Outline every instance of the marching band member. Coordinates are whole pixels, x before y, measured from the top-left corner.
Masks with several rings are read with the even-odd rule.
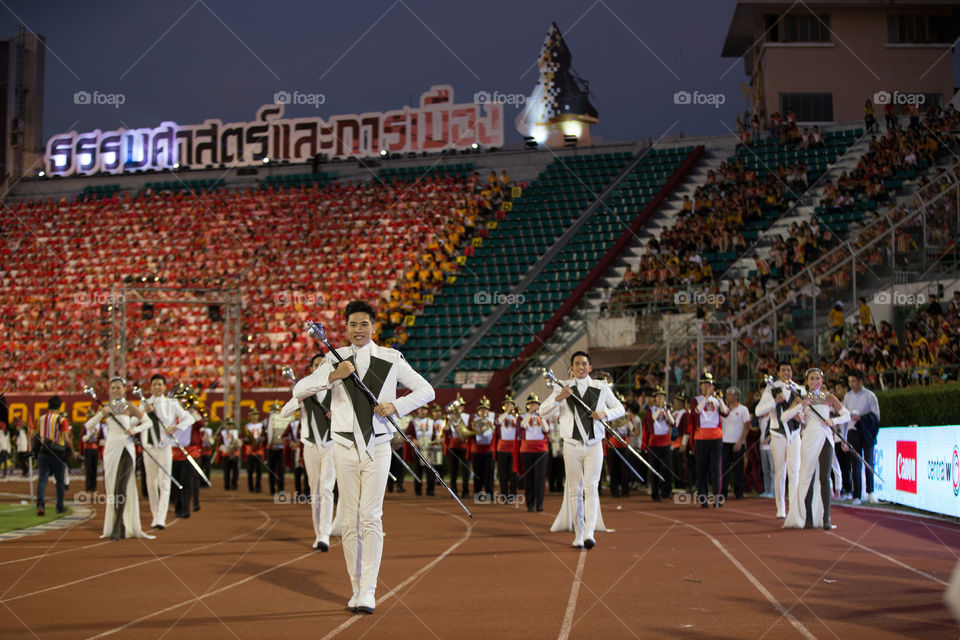
[[[420,450],[422,455],[429,460],[431,447],[435,445],[436,437],[433,420],[429,416],[429,407],[425,405],[418,408],[416,417],[411,420],[405,432]],[[434,475],[413,452],[409,452],[403,457],[412,465],[413,471],[417,474],[414,478],[414,487],[416,495],[420,496],[423,492],[421,475],[426,474],[427,480],[427,496],[434,496],[436,480]]]
[[[673,414],[675,423],[671,431],[671,440],[673,451],[673,463],[674,476],[680,489],[685,490],[695,484],[695,464],[694,459],[690,452],[690,415],[687,409],[687,399],[685,393],[681,392],[674,396],[673,403]]]
[[[288,423],[282,439],[287,444],[286,459],[293,471],[294,479],[294,492],[295,500],[299,501],[301,496],[305,494],[304,489],[308,490],[303,481],[307,477],[302,455],[303,449],[301,425],[301,414],[299,408],[295,407],[292,415],[285,414],[281,410],[281,416],[287,419]]]
[[[109,392],[110,401],[102,405],[98,412],[84,424],[87,429],[106,421],[106,441],[104,449],[104,483],[108,501],[105,516],[102,538],[108,537],[115,540],[127,537],[154,538],[142,531],[140,521],[139,501],[134,474],[135,449],[133,437],[146,428],[142,420],[145,415],[140,409],[125,400],[125,381],[120,377],[110,379]]]
[[[551,430],[549,420],[540,416],[539,412],[540,406],[539,398],[535,393],[531,393],[526,400],[526,413],[521,417],[519,435],[519,463],[517,468],[525,477],[525,491],[527,512],[542,512],[545,488],[546,458],[549,446],[547,437]]]
[[[671,450],[671,432],[676,423],[676,419],[667,405],[667,396],[664,389],[657,387],[654,394],[654,402],[646,407],[643,425],[643,449],[650,452],[651,464],[656,472],[666,479],[662,481],[652,473],[652,488],[651,495],[654,502],[659,502],[663,499],[670,499],[672,491]]]
[[[193,510],[197,512],[200,508],[199,499],[199,488],[202,482],[201,478],[197,470],[201,458],[203,442],[202,430],[205,425],[205,419],[195,404],[188,409],[188,413],[193,416],[195,421],[191,428],[190,440],[190,444],[186,447],[188,455],[193,459],[196,464],[196,468],[188,463],[186,471],[191,483],[191,493],[193,500]]]
[[[175,518],[189,518],[191,498],[194,502],[194,510],[199,510],[198,495],[194,494],[200,481],[193,467],[188,461],[188,457],[199,459],[200,446],[201,442],[199,430],[202,425],[202,418],[194,408],[187,408],[191,403],[192,390],[189,386],[179,383],[174,391],[174,395],[188,414],[193,417],[193,421],[189,428],[181,430],[174,429],[170,435],[179,444],[172,452],[172,475],[182,484],[182,490],[174,486],[171,491],[171,500],[174,505]]]
[[[797,485],[800,473],[800,460],[801,446],[798,421],[783,418],[783,414],[791,405],[802,389],[796,389],[792,379],[792,367],[789,362],[782,362],[778,368],[778,380],[774,382],[773,389],[768,384],[755,409],[755,415],[769,418],[770,447],[772,452],[774,471],[773,489],[774,489],[777,518],[786,519],[787,502],[791,504],[797,501]],[[786,495],[788,475],[790,480],[789,485],[789,495]]]
[[[602,523],[599,517],[600,505],[597,493],[603,459],[602,442],[604,438],[604,427],[600,420],[614,420],[624,415],[625,409],[614,395],[610,385],[590,378],[589,374],[592,369],[589,354],[579,350],[571,356],[571,371],[573,379],[565,383],[562,389],[554,389],[538,410],[542,417],[557,418],[564,441],[564,460],[566,472],[564,503],[550,531],[573,529],[575,535],[573,547],[591,549],[595,544],[595,532]],[[586,409],[571,397],[575,393],[592,411]],[[578,507],[582,499],[582,513]]]
[[[458,394],[456,400],[447,407],[444,435],[444,452],[449,462],[450,488],[456,495],[457,491],[457,476],[459,475],[462,483],[460,494],[461,499],[466,498],[469,490],[468,484],[471,471],[466,461],[467,457],[466,425],[469,420],[469,415],[462,412],[464,401]]]
[[[331,416],[329,392],[325,390],[314,392],[295,386],[292,398],[282,410],[282,415],[292,415],[297,404],[301,409],[303,457],[309,487],[312,518],[315,535],[313,549],[328,552],[331,535],[340,535],[339,512],[334,519],[334,488],[336,481],[333,440],[331,434]],[[319,353],[310,360],[310,372],[315,372],[324,361],[324,355]]]
[[[630,482],[635,479],[621,456],[625,454],[627,450],[626,445],[622,444],[612,433],[607,436],[605,444],[607,451],[607,464],[609,475],[611,496],[616,497],[630,497]],[[626,441],[628,442],[633,430],[633,425],[629,409],[625,414],[609,423],[611,428]],[[624,395],[617,393],[617,399],[626,407],[626,401]]]
[[[834,428],[850,421],[850,411],[832,394],[821,390],[824,379],[822,371],[816,367],[807,370],[805,378],[808,393],[803,397],[796,397],[790,408],[781,415],[784,421],[797,417],[803,425],[801,436],[801,453],[800,470],[796,496],[806,496],[802,501],[798,499],[790,504],[783,528],[813,528],[821,525],[826,531],[833,528],[830,517],[831,480],[834,458]],[[820,486],[820,504],[814,504],[814,480],[817,475]]]
[[[284,455],[285,451],[284,440],[284,434],[286,433],[289,420],[281,415],[281,404],[275,400],[271,405],[266,424],[267,468],[269,476],[269,487],[271,495],[275,495],[285,493],[285,464]]]
[[[493,493],[494,459],[494,423],[490,416],[490,401],[485,395],[480,401],[477,408],[477,412],[468,430],[470,441],[470,455],[474,473],[474,492],[475,496],[483,495],[492,499]]]
[[[551,493],[564,491],[564,486],[565,472],[563,454],[563,438],[559,431],[551,425],[551,428],[548,434],[549,450],[549,454],[547,460],[547,473],[549,480],[549,489]]]
[[[691,402],[690,408],[697,465],[698,499],[702,508],[708,508],[708,483],[710,483],[714,492],[714,507],[722,507],[721,489],[722,439],[721,415],[727,415],[728,407],[720,394],[715,392],[712,375],[706,371],[699,384],[700,392]]]
[[[213,429],[205,425],[200,429],[202,444],[200,459],[200,466],[207,478],[211,478],[212,459],[215,447]]]
[[[102,422],[90,428],[84,427],[84,432],[81,438],[81,446],[83,454],[85,471],[85,490],[88,492],[96,491],[97,485],[97,471],[100,455],[101,441],[105,439],[105,424]],[[92,418],[96,412],[91,406],[87,411],[87,419]]]
[[[264,464],[262,456],[265,436],[263,424],[260,420],[260,413],[255,406],[249,413],[249,421],[244,425],[243,436],[244,445],[246,452],[246,461],[248,485],[248,491],[260,493],[262,489],[261,483]],[[256,479],[254,484],[254,475]]]
[[[515,501],[518,485],[518,475],[514,471],[514,451],[517,432],[516,403],[511,395],[507,394],[502,403],[502,412],[495,420],[495,447],[496,451],[499,489],[501,495],[506,495],[509,503]]]
[[[240,436],[232,417],[226,417],[219,433],[218,454],[223,472],[225,490],[237,490],[238,486]]]
[[[433,400],[435,395],[432,386],[410,366],[400,352],[377,345],[372,340],[376,325],[376,312],[367,302],[353,301],[345,308],[346,331],[351,344],[338,350],[342,363],[329,353],[318,369],[297,383],[293,392],[299,397],[329,389],[332,410],[331,429],[335,443],[334,456],[342,516],[342,544],[346,566],[353,591],[347,607],[357,612],[373,613],[383,545],[382,508],[390,460],[391,416],[402,417]],[[356,379],[361,379],[377,400],[375,407],[357,384]],[[411,393],[397,398],[397,385],[405,386]]]
[[[141,445],[150,455],[143,455],[144,474],[146,478],[147,494],[152,516],[151,528],[161,529],[165,528],[171,495],[171,483],[170,478],[173,471],[173,437],[176,432],[190,429],[195,419],[183,408],[178,400],[165,396],[167,385],[164,375],[157,373],[150,378],[150,397],[143,400],[141,409],[146,413],[141,423],[142,430],[140,434]]]

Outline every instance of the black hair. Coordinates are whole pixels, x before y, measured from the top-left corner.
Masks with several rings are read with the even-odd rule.
[[[317,359],[320,358],[324,358],[324,354],[319,352],[318,352],[311,357],[310,362],[310,366],[312,367]]]
[[[154,380],[160,380],[165,384],[166,384],[166,380],[164,376],[158,373],[153,375],[150,379],[150,381],[151,385]]]
[[[589,354],[586,351],[578,350],[571,355],[570,362],[571,367],[574,361],[577,357],[582,356],[588,360],[588,364],[592,364]]]
[[[349,317],[355,313],[365,313],[369,316],[371,323],[376,323],[376,312],[370,304],[365,301],[359,300],[355,300],[348,304],[345,309],[345,319],[349,319]]]
[[[848,376],[854,377],[861,381],[863,380],[863,372],[857,369],[852,369],[847,372]]]
[[[52,411],[59,410],[62,404],[61,398],[55,394],[54,396],[50,397],[48,401],[48,409]]]

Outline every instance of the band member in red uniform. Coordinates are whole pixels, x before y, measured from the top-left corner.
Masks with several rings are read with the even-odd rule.
[[[712,375],[706,371],[699,385],[701,393],[691,400],[690,410],[697,464],[698,500],[702,508],[708,508],[708,483],[712,484],[715,508],[722,506],[721,488],[722,444],[722,430],[719,417],[728,413],[728,409],[723,398],[715,390]]]
[[[466,448],[467,428],[466,424],[469,419],[469,415],[462,412],[463,399],[458,395],[456,400],[447,407],[447,414],[445,419],[444,440],[444,453],[448,457],[450,478],[449,483],[450,489],[457,494],[457,476],[459,475],[462,483],[460,494],[461,499],[466,498],[469,490],[468,486],[470,471],[466,458]]]
[[[672,457],[673,472],[678,486],[681,490],[686,489],[695,485],[695,465],[693,456],[689,454],[690,426],[690,414],[687,408],[687,399],[685,394],[681,392],[674,396],[673,403],[673,414],[675,423],[671,430]]]
[[[470,455],[474,472],[474,496],[484,496],[484,499],[492,499],[493,495],[494,457],[494,423],[490,415],[490,400],[485,396],[480,399],[476,414],[472,421],[468,430],[470,437]]]
[[[502,402],[502,412],[496,419],[495,439],[499,487],[500,494],[506,496],[508,505],[516,501],[518,483],[518,475],[514,470],[514,453],[517,435],[517,426],[516,405],[512,396],[508,394]]]
[[[671,437],[671,431],[677,422],[667,405],[667,396],[665,391],[658,386],[654,395],[654,403],[647,407],[643,423],[643,434],[642,439],[643,449],[649,452],[651,464],[656,472],[666,478],[662,482],[655,474],[651,474],[652,478],[652,490],[651,495],[654,502],[659,502],[663,499],[670,499],[672,490],[672,477],[671,464],[672,460]]]
[[[219,433],[218,440],[217,454],[223,471],[225,490],[238,490],[239,461],[241,444],[239,432],[235,427],[233,418],[227,416]]]
[[[199,465],[202,453],[203,443],[203,429],[205,425],[204,418],[197,408],[193,407],[189,412],[196,419],[191,430],[191,436],[190,445],[187,449],[189,456]],[[188,463],[192,484],[191,489],[191,493],[193,500],[193,510],[197,512],[200,508],[199,499],[199,487],[203,482],[193,465]]]
[[[545,490],[546,458],[548,454],[549,446],[547,435],[550,431],[550,420],[539,415],[540,403],[537,394],[531,393],[526,400],[526,406],[527,412],[521,417],[519,435],[520,440],[519,451],[520,464],[525,480],[525,490],[527,512],[535,511],[542,513]]]
[[[213,430],[208,426],[204,426],[201,430],[201,434],[202,444],[200,460],[200,466],[207,478],[211,478],[212,461],[215,447]],[[200,483],[205,487],[205,483]]]

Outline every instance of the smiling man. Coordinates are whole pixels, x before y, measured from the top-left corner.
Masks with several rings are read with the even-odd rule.
[[[339,509],[342,525],[342,545],[353,592],[347,606],[353,612],[374,613],[375,594],[383,546],[382,505],[391,458],[390,440],[394,429],[389,418],[397,419],[432,401],[435,395],[432,386],[410,366],[398,351],[375,344],[372,339],[375,330],[376,311],[365,301],[353,301],[347,305],[345,312],[347,334],[351,345],[337,349],[343,363],[329,353],[316,371],[302,379],[295,385],[294,396],[303,397],[329,389],[331,401],[331,431],[334,444],[334,465],[340,494]],[[376,405],[362,392],[354,373],[377,399]],[[410,390],[408,395],[397,398],[398,384]]]
[[[560,434],[563,438],[563,454],[566,473],[565,494],[561,511],[550,530],[555,531],[573,529],[575,536],[573,547],[591,549],[595,544],[595,530],[600,527],[598,490],[603,460],[602,442],[606,433],[602,421],[614,420],[625,415],[625,410],[608,383],[591,379],[589,375],[592,369],[590,358],[586,352],[576,351],[571,358],[572,380],[564,382],[562,388],[554,390],[542,404],[538,413],[545,418],[558,418]],[[574,393],[589,409],[574,398]]]

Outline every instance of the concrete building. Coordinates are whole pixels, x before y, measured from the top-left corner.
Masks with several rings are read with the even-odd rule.
[[[16,37],[6,40],[0,40],[0,187],[2,192],[22,176],[35,177],[43,165],[44,143],[42,132],[45,47],[43,36],[27,32],[21,27]]]
[[[953,78],[954,41],[960,33],[960,4],[954,0],[851,0],[794,2],[790,0],[738,0],[721,53],[725,57],[743,57],[751,89],[752,112],[763,117],[792,108],[802,123],[850,122],[863,119],[866,99],[875,101],[877,116],[882,119],[883,105],[887,100],[903,108],[913,102],[945,106],[954,95]]]

